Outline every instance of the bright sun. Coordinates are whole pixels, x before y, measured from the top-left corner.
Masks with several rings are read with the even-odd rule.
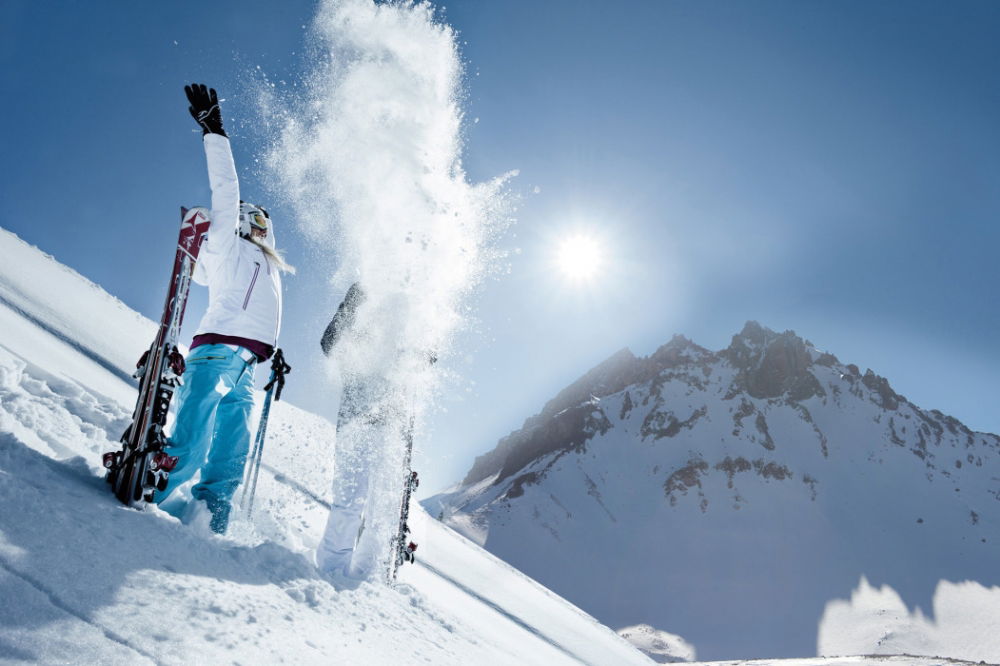
[[[564,274],[569,278],[575,280],[586,280],[595,276],[602,263],[602,253],[599,245],[594,237],[583,235],[575,235],[563,239],[558,248],[557,263]]]

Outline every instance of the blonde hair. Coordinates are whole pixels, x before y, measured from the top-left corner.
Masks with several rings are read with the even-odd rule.
[[[271,259],[280,271],[292,274],[296,273],[295,267],[287,263],[283,255],[283,251],[277,250],[262,242],[255,238],[251,235],[249,238],[243,237],[261,249],[267,257]]]

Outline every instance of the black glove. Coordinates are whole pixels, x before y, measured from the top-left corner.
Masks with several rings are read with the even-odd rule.
[[[216,91],[208,88],[203,84],[192,84],[185,87],[185,93],[190,103],[189,112],[202,128],[204,134],[212,133],[227,136],[223,128],[221,112]]]

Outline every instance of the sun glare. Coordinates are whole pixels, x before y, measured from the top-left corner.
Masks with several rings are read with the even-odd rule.
[[[602,251],[595,238],[583,235],[575,235],[563,239],[558,248],[557,262],[564,275],[572,280],[581,281],[593,278],[602,264]]]

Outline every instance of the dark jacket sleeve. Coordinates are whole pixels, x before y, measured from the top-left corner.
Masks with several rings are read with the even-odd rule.
[[[365,296],[358,283],[354,283],[349,289],[343,300],[323,334],[320,342],[323,353],[328,356],[345,331],[350,328],[354,321],[357,309],[364,300]]]

